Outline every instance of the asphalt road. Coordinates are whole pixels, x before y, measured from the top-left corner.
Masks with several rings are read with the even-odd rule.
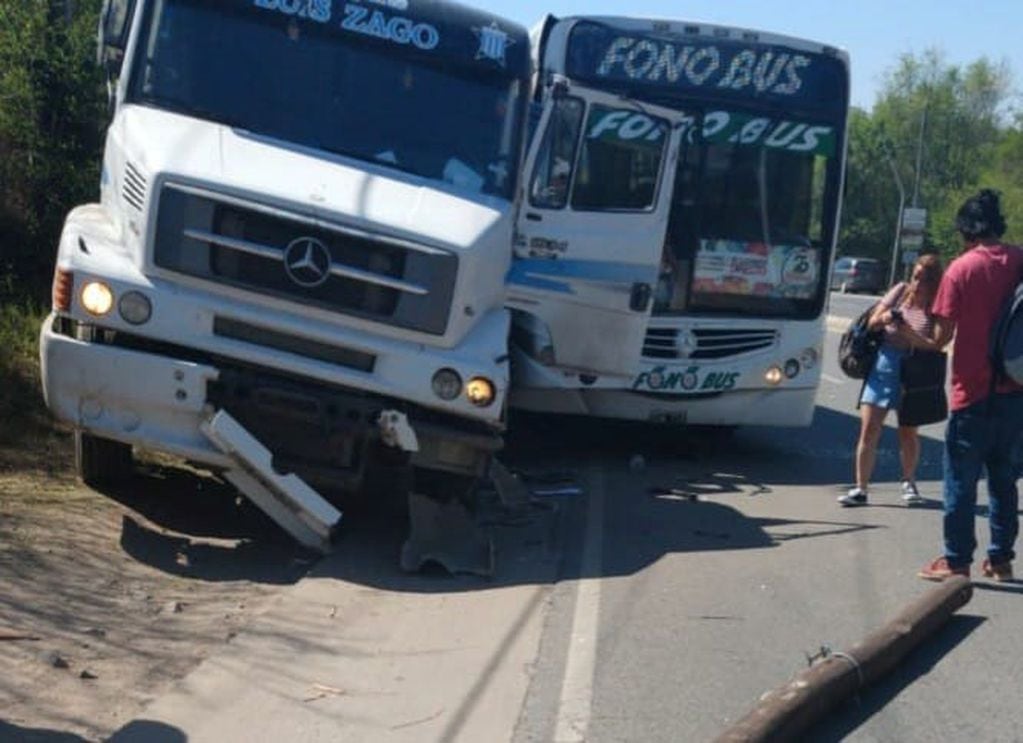
[[[354,523],[336,553],[281,598],[279,606],[112,740],[307,741],[711,741],[752,707],[761,694],[793,678],[824,645],[838,652],[862,639],[931,587],[914,573],[940,551],[941,425],[925,428],[919,483],[927,505],[911,509],[900,505],[895,430],[884,431],[870,507],[842,510],[834,500],[849,484],[858,422],[853,408],[859,384],[843,378],[835,362],[837,332],[829,332],[818,408],[810,430],[742,428],[731,437],[710,431],[672,432],[535,419],[522,423],[509,451],[509,463],[533,474],[570,474],[582,494],[544,497],[533,511],[497,522],[501,575],[494,581],[397,574],[393,559],[401,535],[383,521]],[[1018,670],[1023,653],[1023,583],[997,585],[977,577],[973,600],[883,681],[840,706],[804,738],[817,741],[1010,741],[1023,739]],[[871,298],[835,296],[830,312],[850,317]],[[977,524],[981,550],[987,544],[982,495]]]

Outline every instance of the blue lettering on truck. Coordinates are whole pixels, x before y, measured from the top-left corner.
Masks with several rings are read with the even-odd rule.
[[[411,44],[424,51],[434,50],[440,42],[440,33],[433,25],[397,15],[388,15],[385,11],[371,8],[355,3],[346,3],[343,9],[342,29],[404,45]],[[332,17],[332,0],[252,0],[255,7],[279,12],[286,15],[327,23]],[[391,1],[387,3],[378,2],[374,4],[400,8],[407,7],[407,3]],[[501,52],[500,58],[503,64],[503,49],[506,44],[491,41],[491,46]]]
[[[396,16],[389,18],[380,10],[372,10],[360,5],[346,4],[344,8],[345,17],[342,23],[343,29],[391,41],[400,44],[412,44],[420,49],[428,51],[437,47],[441,36],[435,27],[426,23],[417,23],[407,18]]]

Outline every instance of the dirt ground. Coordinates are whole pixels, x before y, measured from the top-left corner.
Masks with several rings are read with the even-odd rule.
[[[16,444],[0,441],[0,740],[31,740],[53,734],[59,740],[101,740],[136,718],[145,706],[241,630],[285,586],[298,580],[314,561],[218,479],[180,464],[149,457],[141,462],[138,475],[118,490],[101,494],[76,482],[71,470],[71,435],[44,424]]]

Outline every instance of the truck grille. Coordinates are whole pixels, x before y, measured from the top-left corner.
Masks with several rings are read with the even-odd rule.
[[[649,327],[645,338],[642,355],[651,359],[702,359],[707,360],[729,358],[769,348],[776,344],[778,337],[778,331],[770,329],[699,328],[691,330],[673,327]]]
[[[311,217],[178,184],[167,184],[161,192],[154,253],[155,265],[168,270],[259,293],[440,336],[445,332],[459,263],[455,254],[411,242],[366,232]]]

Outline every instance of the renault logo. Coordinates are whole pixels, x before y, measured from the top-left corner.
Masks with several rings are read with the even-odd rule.
[[[287,247],[284,254],[284,264],[287,275],[296,284],[305,288],[315,288],[321,286],[330,276],[331,255],[327,247],[321,240],[311,237],[301,237],[292,241]]]

